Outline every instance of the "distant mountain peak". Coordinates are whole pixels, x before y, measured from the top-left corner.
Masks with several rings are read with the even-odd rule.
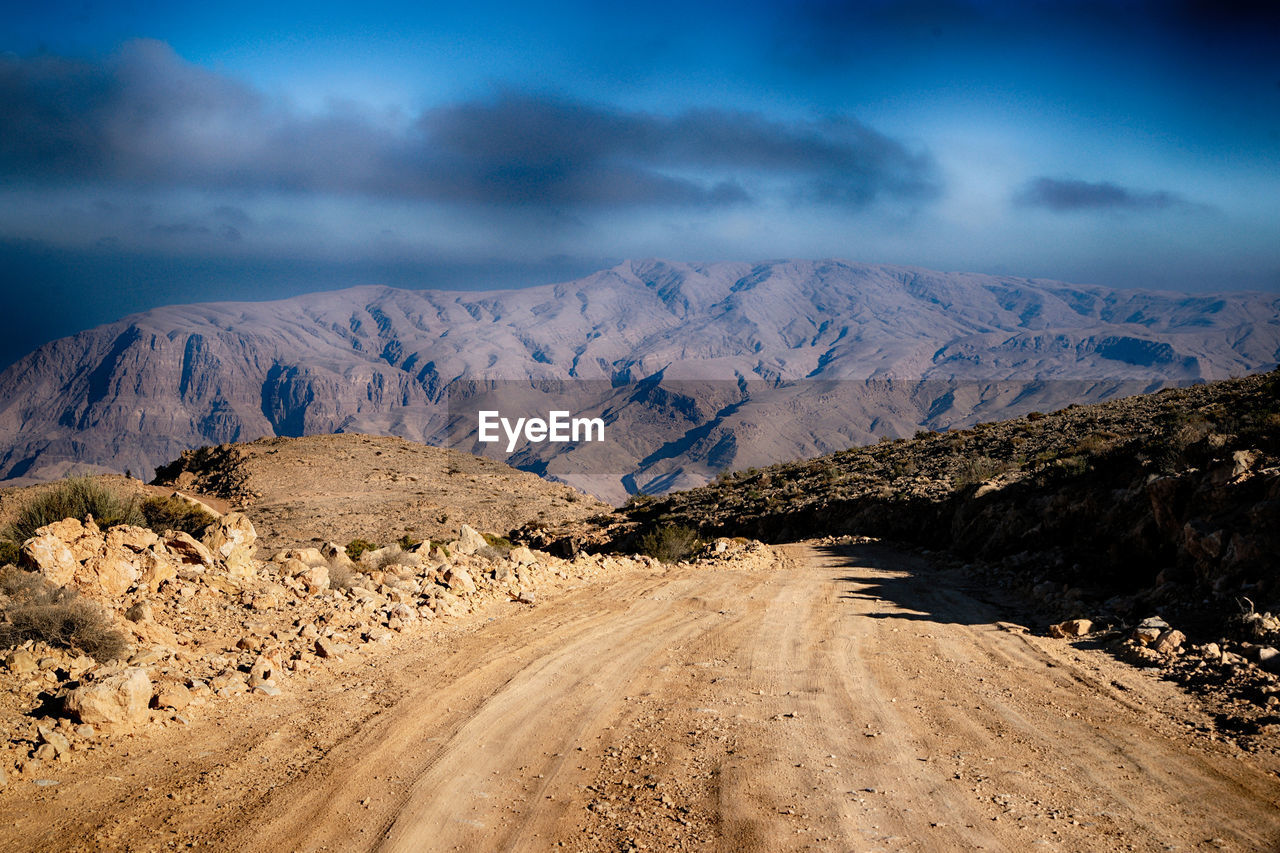
[[[720,465],[751,465],[806,456],[831,447],[1017,412],[1019,407],[1104,399],[1117,393],[1225,377],[1271,367],[1280,359],[1280,297],[1263,294],[1174,294],[854,262],[840,259],[689,263],[650,258],[625,261],[576,281],[503,291],[404,290],[374,284],[268,302],[167,306],[50,343],[8,368],[0,384],[0,477],[48,479],[77,466],[147,472],[192,447],[268,436],[360,431],[442,442],[450,391],[466,380],[562,379],[600,382],[605,389],[662,372],[661,382],[724,381],[737,395],[682,425],[683,433],[645,432],[652,411],[628,410],[639,433],[630,447],[619,450],[613,485],[588,484],[600,494],[620,499],[623,479],[637,489],[660,483],[693,485]],[[550,457],[510,461],[556,477]],[[823,401],[813,383],[842,383],[840,394]]]

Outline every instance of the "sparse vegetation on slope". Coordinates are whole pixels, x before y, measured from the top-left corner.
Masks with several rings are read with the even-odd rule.
[[[152,497],[144,500],[139,506],[147,527],[159,533],[169,530],[185,532],[198,538],[208,526],[216,520],[212,514],[194,503],[175,497]]]
[[[78,595],[76,591],[57,586],[39,574],[7,566],[0,568],[0,593],[3,603],[0,622],[0,649],[13,647],[29,641],[42,642],[54,647],[73,650],[103,662],[122,658],[128,650],[128,641],[125,635],[113,625],[109,616],[96,604]]]
[[[38,528],[66,518],[73,518],[83,521],[91,516],[103,529],[120,523],[141,526],[147,523],[139,504],[134,496],[125,494],[93,478],[79,477],[68,479],[28,500],[4,532],[5,538],[19,543],[34,535]]]
[[[879,536],[949,550],[964,557],[1027,563],[1049,578],[1112,592],[1130,592],[1173,581],[1204,587],[1224,600],[1245,593],[1271,601],[1278,595],[1274,556],[1280,545],[1280,371],[1131,398],[946,432],[923,432],[913,439],[886,440],[812,460],[726,475],[706,487],[630,504],[622,511],[632,524],[619,541],[672,524],[689,526],[705,536],[741,534],[776,541],[845,533]]]
[[[683,559],[695,552],[699,544],[697,533],[694,529],[683,525],[667,524],[640,537],[640,552],[666,563],[673,563]]]

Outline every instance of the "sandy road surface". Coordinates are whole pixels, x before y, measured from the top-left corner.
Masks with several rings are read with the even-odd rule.
[[[1208,719],[1176,688],[1091,650],[998,629],[999,614],[903,554],[873,545],[830,550],[798,544],[784,548],[782,566],[768,570],[686,568],[637,572],[571,592],[534,609],[504,611],[496,619],[361,661],[276,700],[247,699],[185,728],[141,738],[88,779],[67,781],[34,798],[5,792],[1,849],[165,849],[192,846],[231,850],[842,850],[1280,850],[1280,779],[1231,746],[1191,730]]]

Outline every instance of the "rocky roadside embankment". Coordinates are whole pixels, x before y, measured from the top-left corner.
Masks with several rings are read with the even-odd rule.
[[[100,661],[71,649],[31,640],[0,654],[0,787],[17,778],[49,785],[85,751],[108,749],[150,727],[184,725],[207,703],[278,696],[294,677],[438,620],[462,619],[500,600],[534,605],[540,594],[655,562],[651,557],[578,555],[570,561],[524,547],[511,547],[464,524],[453,542],[366,550],[354,562],[340,545],[278,551],[267,560],[258,559],[255,526],[243,513],[222,515],[201,537],[123,525],[104,530],[90,520],[67,519],[43,527],[22,544],[21,566],[4,569],[13,597],[0,597],[0,609],[14,615],[23,590],[40,586],[98,607],[102,618],[96,637]],[[707,548],[706,559],[722,561],[746,558],[763,546],[723,540]],[[113,631],[123,635],[117,652],[109,641]]]
[[[772,542],[824,537],[873,536],[929,550],[932,559],[966,570],[975,588],[1037,613],[1035,626],[1082,642],[1109,645],[1120,656],[1215,696],[1229,726],[1249,737],[1280,726],[1280,603],[1280,371],[1145,395],[947,432],[922,432],[912,439],[887,440],[812,460],[726,474],[712,485],[659,498],[636,497],[608,528],[583,524],[544,533],[545,548],[556,549],[575,541],[594,547],[629,547],[643,532],[666,525],[691,527],[703,535],[745,535]]]

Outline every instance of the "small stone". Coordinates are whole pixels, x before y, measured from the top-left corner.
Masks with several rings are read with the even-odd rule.
[[[125,618],[135,623],[153,620],[153,609],[150,602],[144,601],[132,606],[125,611]]]
[[[1182,632],[1175,629],[1165,629],[1157,638],[1152,647],[1156,653],[1164,655],[1175,655],[1186,640],[1185,636]]]
[[[1131,635],[1131,639],[1137,642],[1141,645],[1146,646],[1153,644],[1158,639],[1165,629],[1154,627],[1147,627],[1139,626],[1132,631]]]
[[[1088,619],[1072,619],[1050,626],[1049,635],[1055,638],[1073,638],[1087,635],[1092,629],[1092,621]]]
[[[463,568],[454,566],[449,568],[444,575],[444,580],[450,589],[456,592],[460,591],[465,592],[476,592],[476,586],[469,573]]]
[[[38,734],[42,742],[52,747],[55,751],[55,756],[62,756],[70,752],[71,746],[67,738],[62,734],[47,726],[42,725],[37,727]]]
[[[255,660],[251,667],[248,677],[248,687],[254,688],[264,685],[275,685],[275,677],[279,669],[278,663],[268,657],[260,655]]]
[[[37,659],[28,649],[18,649],[9,653],[5,659],[7,669],[12,673],[24,675],[37,673],[39,667]]]
[[[334,642],[331,638],[322,637],[318,637],[315,642],[315,650],[318,657],[325,658],[335,658],[340,656],[341,651],[338,643]]]
[[[191,691],[186,685],[176,682],[169,682],[162,685],[153,698],[153,706],[158,709],[169,709],[180,711],[186,708],[191,702]]]

